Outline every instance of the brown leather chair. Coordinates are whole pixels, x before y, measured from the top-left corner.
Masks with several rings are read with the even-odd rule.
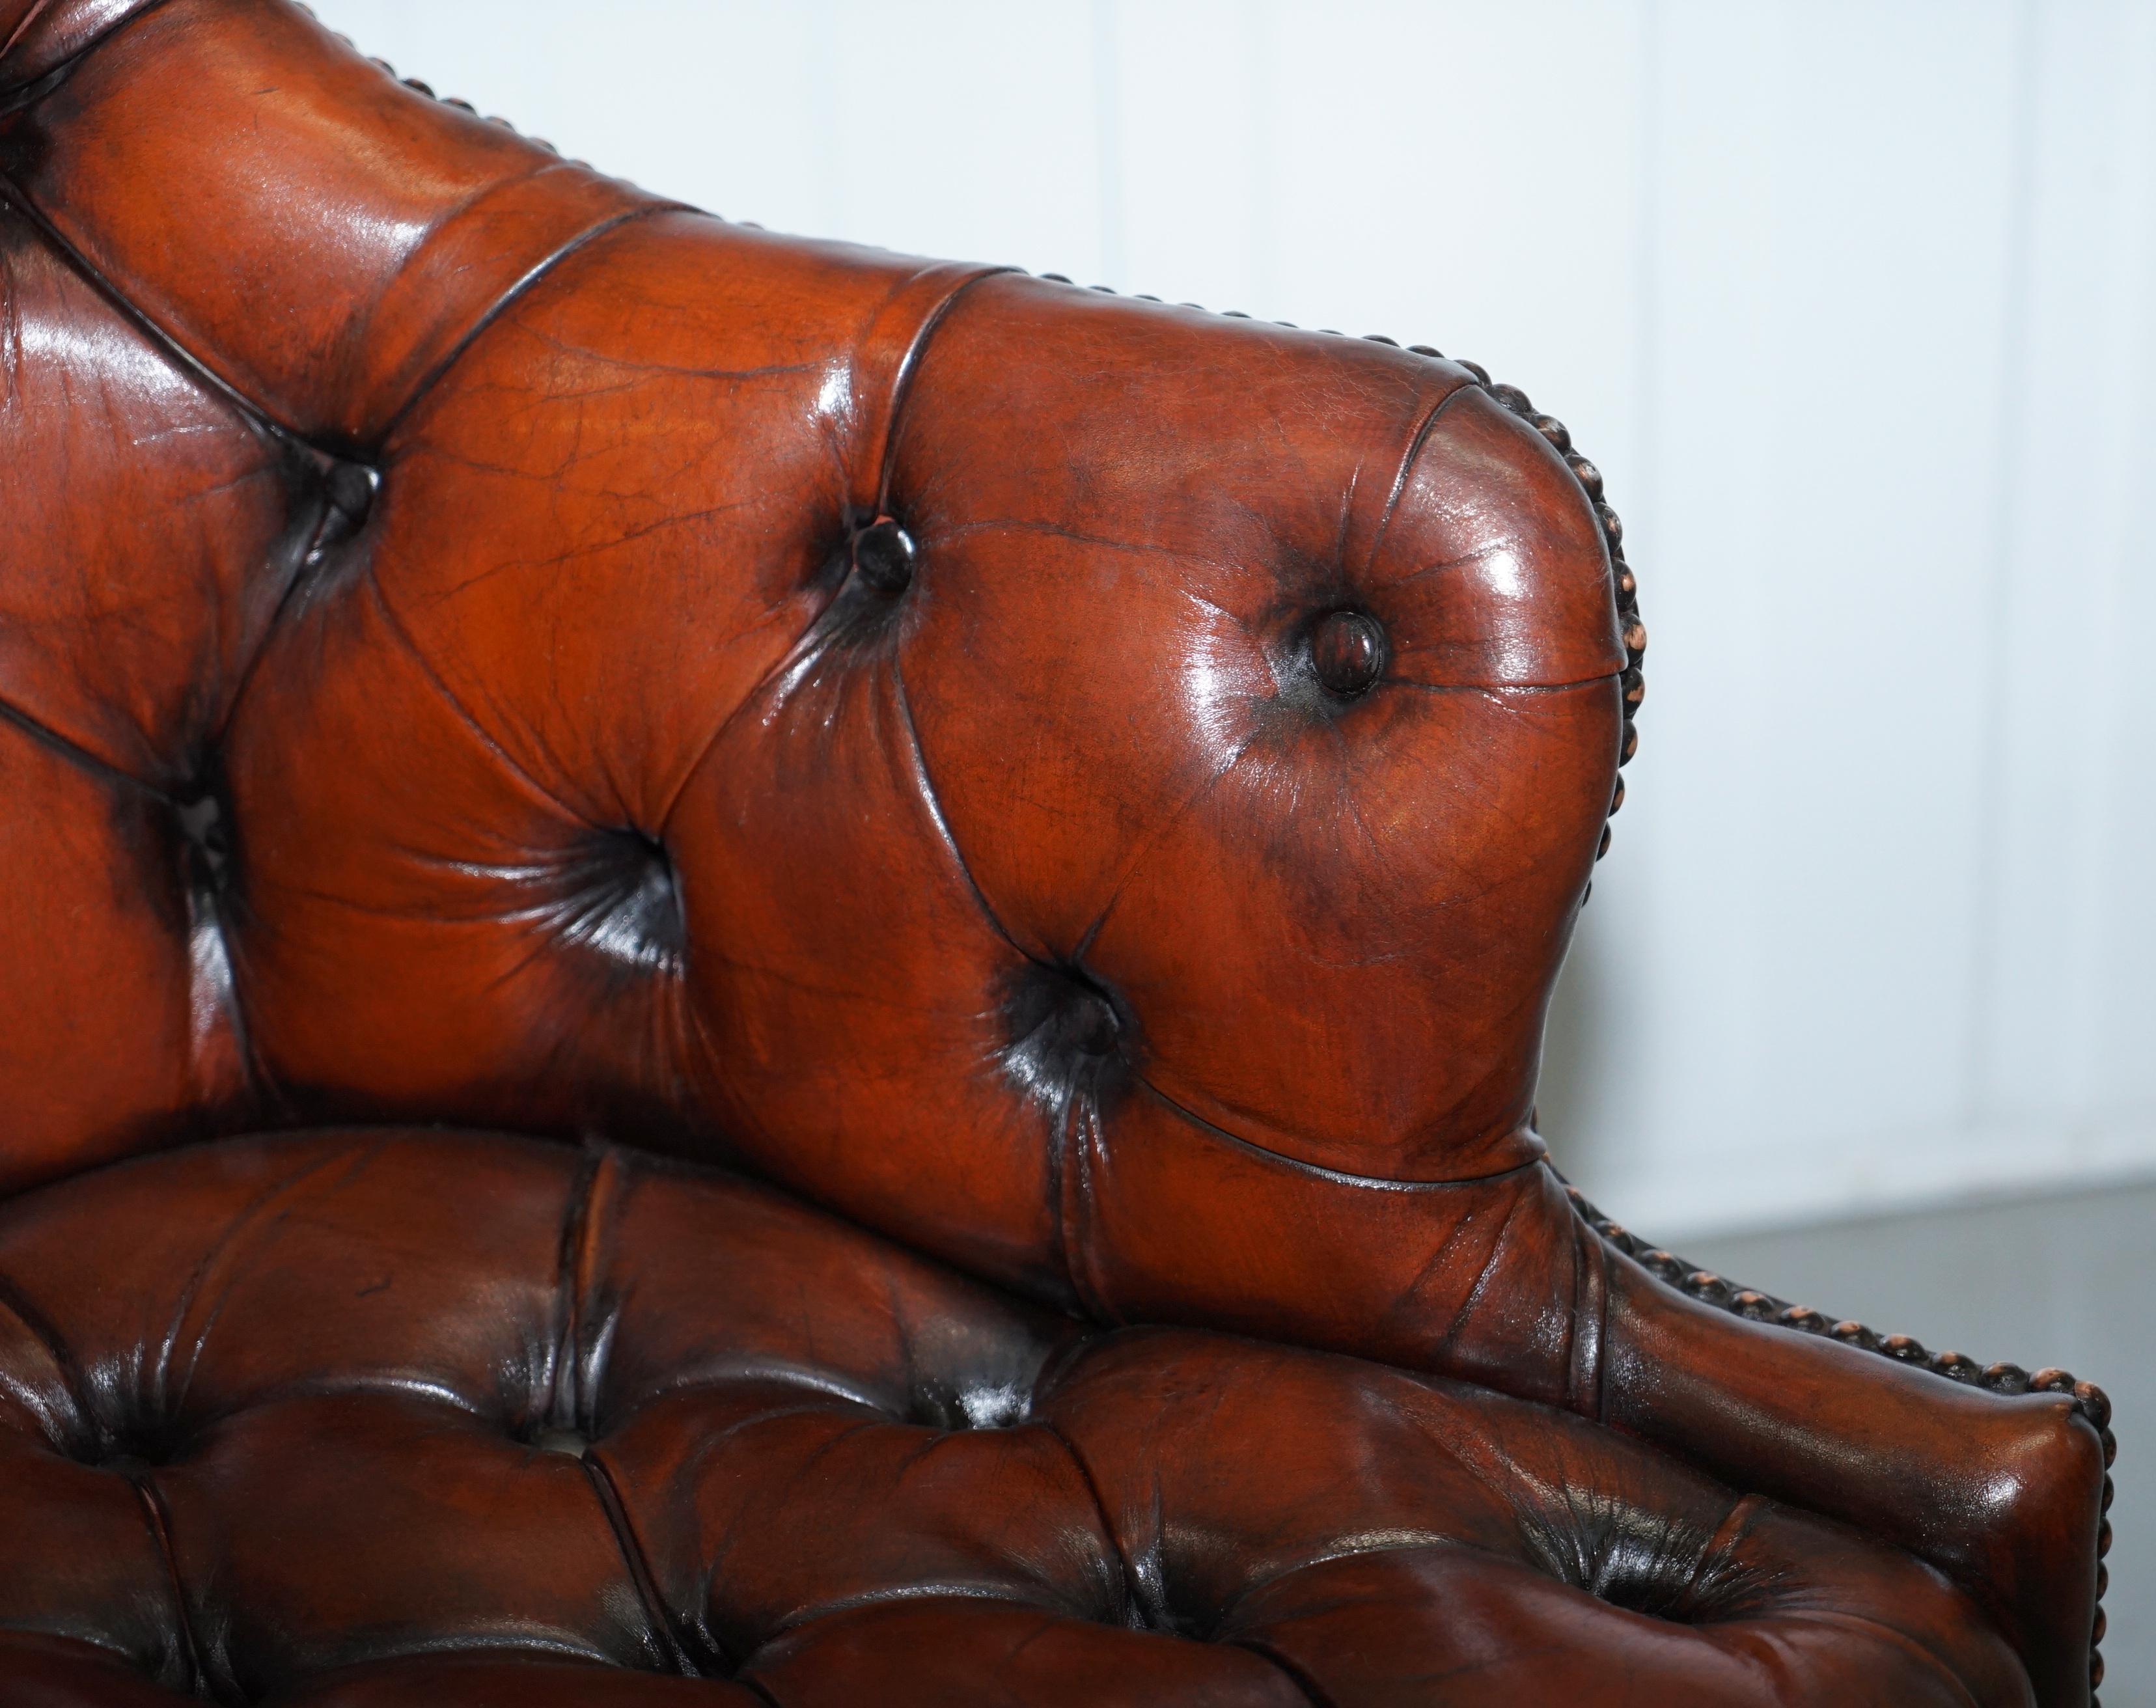
[[[1643,640],[1615,518],[1562,426],[1467,362],[968,267],[772,236],[649,197],[386,74],[280,0],[0,0],[0,1704],[903,1705],[2079,1704],[2089,1701],[2110,1441],[2097,1389],[1923,1349],[1696,1273],[1600,1218],[1553,1172],[1531,1123],[1543,1013],[1630,754]]]

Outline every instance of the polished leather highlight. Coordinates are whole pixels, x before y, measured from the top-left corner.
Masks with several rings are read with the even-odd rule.
[[[1598,475],[1519,395],[1431,355],[732,225],[601,177],[390,79],[282,0],[0,0],[0,1701],[367,1703],[1443,1703],[2087,1702],[2105,1449],[2074,1394],[1995,1394],[1681,1297],[1584,1217],[1531,1126],[1544,1008],[1614,801],[1642,645]]]
[[[1911,1704],[2024,1700],[2018,1663],[1964,1597],[1928,1567],[1830,1523],[1719,1487],[1608,1428],[1442,1378],[1200,1330],[1094,1331],[1010,1298],[762,1187],[624,1150],[382,1129],[234,1141],[104,1170],[0,1210],[0,1389],[8,1398],[0,1500],[70,1529],[18,1521],[0,1534],[0,1580],[32,1653],[110,1651],[166,1685],[254,1702],[442,1646],[531,1649],[649,1672],[739,1676],[783,1704],[877,1700],[1273,1703],[1484,1701],[1491,1689],[1594,1690],[1613,1661],[1687,1700]]]

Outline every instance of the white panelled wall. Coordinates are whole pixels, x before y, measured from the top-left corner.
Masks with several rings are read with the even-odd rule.
[[[1554,1014],[1541,1115],[1560,1159],[1617,1213],[1665,1237],[2156,1171],[2156,4],[2145,0],[1067,0],[1045,4],[668,0],[316,0],[316,10],[369,51],[623,177],[772,227],[1020,265],[1349,332],[1378,331],[1475,358],[1571,423],[1624,514],[1651,635],[1642,751]]]

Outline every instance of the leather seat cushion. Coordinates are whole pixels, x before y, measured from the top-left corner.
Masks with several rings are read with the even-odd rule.
[[[1634,1441],[1570,1415],[1381,1365],[1185,1328],[1086,1325],[1003,1294],[753,1182],[642,1153],[434,1130],[355,1130],[233,1140],[121,1164],[0,1206],[0,1664],[29,1705],[167,1703],[176,1690],[244,1703],[531,1705],[1181,1704],[1258,1708],[1525,1701],[1958,1705],[2026,1700],[2020,1668],[1969,1602],[1924,1565],[1827,1521],[1722,1487]]]

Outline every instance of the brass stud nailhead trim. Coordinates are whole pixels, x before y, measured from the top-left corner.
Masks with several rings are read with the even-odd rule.
[[[1748,1319],[1837,1341],[1985,1391],[2010,1395],[2048,1392],[2071,1397],[2075,1408],[2099,1434],[2106,1469],[2100,1510],[2107,1514],[2115,1492],[2109,1471],[2118,1455],[2110,1399],[2101,1387],[2054,1367],[2031,1372],[2005,1362],[1980,1367],[1974,1359],[1956,1351],[1931,1352],[1912,1337],[1898,1334],[1882,1336],[1856,1321],[1831,1321],[1819,1310],[1751,1290],[1735,1290],[1723,1278],[1687,1264],[1663,1249],[1652,1247],[1597,1210],[1575,1187],[1565,1188],[1577,1214],[1601,1238],[1670,1285],[1690,1296]],[[2107,1517],[2100,1524],[2097,1541],[2097,1599],[2091,1641],[2091,1688],[2102,1682],[2102,1663],[2099,1648],[2107,1623],[2101,1603],[2109,1577],[2102,1562],[2111,1546],[2111,1526]],[[2092,1695],[2090,1708],[2101,1708]]]

